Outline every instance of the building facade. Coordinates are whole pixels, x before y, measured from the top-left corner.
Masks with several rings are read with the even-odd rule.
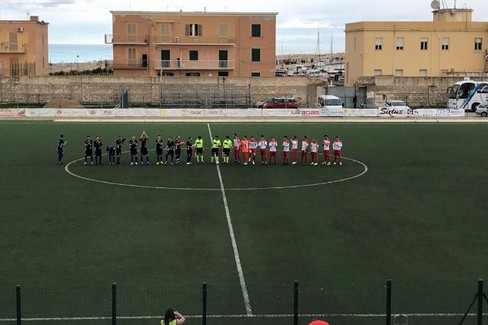
[[[347,85],[351,86],[355,84],[360,76],[378,76],[383,75],[413,77],[434,77],[468,73],[473,74],[487,72],[488,22],[472,22],[472,9],[435,9],[433,13],[433,22],[358,22],[346,24],[346,76],[345,81]]]
[[[24,76],[44,76],[48,75],[48,23],[39,20],[38,16],[31,16],[29,20],[0,20],[0,76],[14,78]]]
[[[106,36],[106,42],[113,44],[114,76],[145,76],[149,77],[166,76],[239,77],[273,77],[275,68],[276,18],[277,13],[186,12],[148,12],[112,11],[113,19],[113,36]]]

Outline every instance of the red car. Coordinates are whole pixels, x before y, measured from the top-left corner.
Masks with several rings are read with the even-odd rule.
[[[263,103],[263,107],[266,108],[293,108],[295,109],[299,107],[299,103],[297,102],[295,98],[289,98],[281,97],[279,98],[272,98],[269,100]]]

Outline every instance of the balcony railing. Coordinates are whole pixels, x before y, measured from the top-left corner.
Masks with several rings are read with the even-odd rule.
[[[155,66],[156,70],[231,70],[235,69],[235,60],[157,60]]]
[[[140,60],[130,60],[127,62],[114,62],[113,65],[113,69],[116,70],[134,70],[147,69],[148,65],[148,61]]]
[[[13,43],[3,42],[1,43],[0,44],[0,53],[5,53],[16,54],[14,53],[22,54],[26,53],[27,45],[28,44]]]
[[[147,35],[118,35],[116,36],[106,35],[106,41],[107,43],[107,38],[112,41],[112,44],[148,44],[148,39],[149,39]]]

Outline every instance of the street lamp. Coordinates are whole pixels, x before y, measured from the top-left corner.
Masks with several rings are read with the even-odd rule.
[[[77,72],[79,69],[79,65],[78,58],[79,60],[79,55],[77,55],[76,63],[77,69],[76,68]]]

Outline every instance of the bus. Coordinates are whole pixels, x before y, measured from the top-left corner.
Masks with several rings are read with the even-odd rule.
[[[488,81],[481,81],[481,82],[469,80],[465,80],[456,82],[453,86],[449,87],[448,93],[448,109],[463,109],[466,111],[470,111],[475,112],[478,105],[483,104],[488,104]]]

